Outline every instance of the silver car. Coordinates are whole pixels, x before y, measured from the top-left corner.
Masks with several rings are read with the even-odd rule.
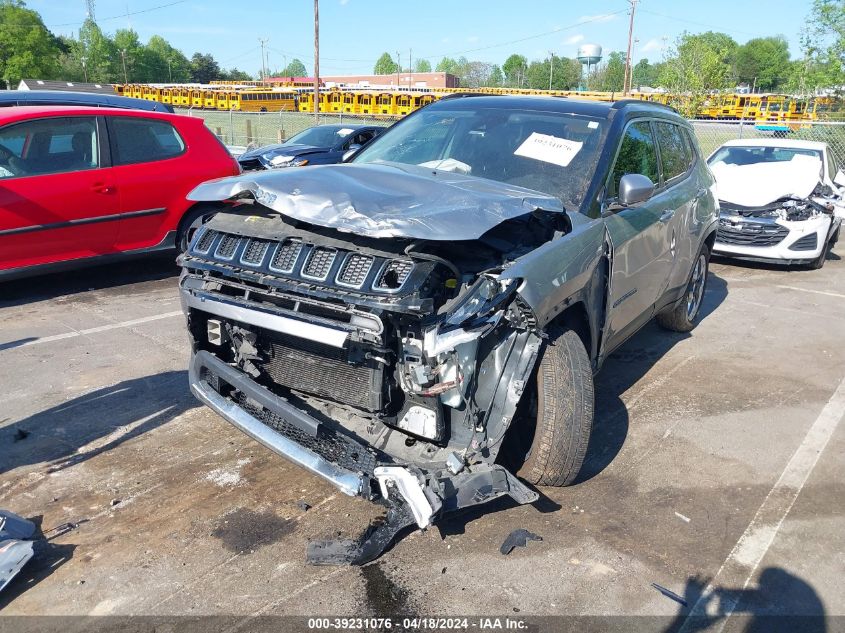
[[[188,197],[221,206],[182,258],[181,292],[193,346],[189,380],[197,397],[245,433],[347,493],[385,504],[388,520],[356,540],[310,542],[307,555],[313,564],[363,563],[378,556],[400,530],[411,524],[425,529],[443,513],[508,495],[521,504],[539,498],[530,485],[563,486],[574,482],[584,461],[593,423],[593,377],[609,354],[653,317],[670,330],[689,332],[699,315],[717,223],[713,181],[688,124],[671,108],[635,101],[600,103],[557,98],[459,95],[439,101],[408,116],[340,165],[247,174],[202,184]]]

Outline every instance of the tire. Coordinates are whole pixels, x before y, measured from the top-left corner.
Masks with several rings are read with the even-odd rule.
[[[694,262],[688,278],[687,286],[683,297],[671,307],[657,315],[657,323],[665,329],[676,332],[686,333],[694,329],[704,296],[709,268],[710,248],[705,244],[701,249]]]
[[[197,229],[207,222],[219,209],[217,207],[206,205],[202,205],[190,209],[182,218],[177,231],[176,244],[179,253],[184,253],[187,249],[193,236]]]
[[[824,265],[828,254],[831,249],[832,244],[832,240],[825,241],[825,243],[819,256],[807,264],[807,269],[812,270],[816,270],[821,269]]]
[[[585,348],[579,336],[573,330],[561,330],[545,345],[536,373],[536,386],[525,394],[536,399],[536,424],[528,453],[516,474],[530,484],[548,486],[567,486],[576,479],[585,458],[591,433],[594,413],[594,392],[592,368]],[[520,433],[530,432],[530,424],[514,430]],[[528,444],[528,438],[523,437],[524,445]]]

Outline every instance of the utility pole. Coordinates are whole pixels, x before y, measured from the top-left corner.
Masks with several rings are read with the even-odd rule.
[[[314,94],[314,108],[315,124],[319,124],[319,35],[319,11],[318,4],[319,0],[314,0]]]
[[[168,65],[169,83],[173,83],[172,75],[171,60],[169,57],[167,60]]]
[[[88,81],[87,68],[86,64],[87,58],[83,56],[82,58],[81,56],[81,62],[83,69],[84,75],[84,79],[87,84]]]
[[[628,0],[631,6],[630,13],[629,29],[627,51],[623,84],[623,93],[627,96],[630,91],[631,69],[631,56],[633,40],[633,32],[635,11],[638,0]]]
[[[550,92],[552,88],[553,69],[554,63],[554,54],[551,50],[550,53],[550,68],[549,87]]]
[[[412,49],[409,48],[409,79],[408,86],[410,91],[413,79],[413,74],[412,53]]]
[[[398,89],[400,82],[401,63],[401,59],[399,51],[397,51],[397,72],[396,83]]]
[[[124,76],[124,80],[128,85],[128,77],[126,67],[126,49],[121,49],[122,64],[123,68]]]
[[[264,49],[266,44],[268,40],[267,38],[258,38],[260,43],[261,49],[261,53],[262,71],[261,73],[262,83],[266,82],[266,75],[265,54]]]

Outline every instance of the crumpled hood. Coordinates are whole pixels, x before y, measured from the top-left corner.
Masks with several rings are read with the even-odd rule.
[[[728,164],[720,161],[710,166],[716,180],[719,200],[747,207],[760,207],[790,195],[806,199],[820,182],[822,165],[820,158],[797,154],[790,161],[752,163],[747,165]]]
[[[318,147],[314,146],[298,144],[290,145],[274,144],[253,149],[241,155],[239,159],[254,159],[266,154],[281,155],[298,155],[303,153],[324,152],[329,150],[329,148]]]
[[[407,165],[387,164],[309,166],[305,169],[258,172],[205,182],[188,194],[188,200],[208,202],[222,201],[246,196],[290,218],[346,232],[374,238],[397,237],[443,241],[476,239],[505,220],[518,217],[538,209],[563,213],[561,200],[535,191],[480,178]]]

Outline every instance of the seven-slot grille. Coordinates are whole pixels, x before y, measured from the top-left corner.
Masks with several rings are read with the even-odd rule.
[[[230,260],[232,259],[239,244],[240,240],[236,235],[225,234],[219,243],[215,252],[215,256],[222,259]]]
[[[366,279],[373,264],[374,258],[370,256],[357,253],[350,253],[346,258],[336,279],[339,284],[355,288],[360,288]]]
[[[266,240],[251,238],[244,249],[241,259],[242,263],[254,266],[260,266],[263,262],[271,242]]]
[[[287,239],[278,246],[270,266],[272,270],[285,273],[289,273],[293,271],[297,259],[302,249],[302,244],[300,240]]]
[[[305,264],[302,271],[302,276],[310,279],[321,280],[325,280],[328,275],[336,256],[337,251],[333,248],[321,247],[314,247],[311,251]]]
[[[400,288],[408,277],[413,267],[413,262],[409,260],[390,260],[382,269],[373,287],[385,290],[395,290]]]
[[[402,288],[415,269],[415,263],[409,259],[398,259],[349,251],[332,247],[309,244],[298,237],[283,238],[279,241],[262,238],[241,236],[218,231],[203,227],[191,248],[192,253],[214,260],[235,261],[253,269],[318,282],[343,288],[384,293],[396,293]]]
[[[716,241],[724,244],[761,247],[777,245],[788,235],[789,231],[786,227],[772,223],[745,222],[734,225],[723,218],[720,222],[717,232]]]

